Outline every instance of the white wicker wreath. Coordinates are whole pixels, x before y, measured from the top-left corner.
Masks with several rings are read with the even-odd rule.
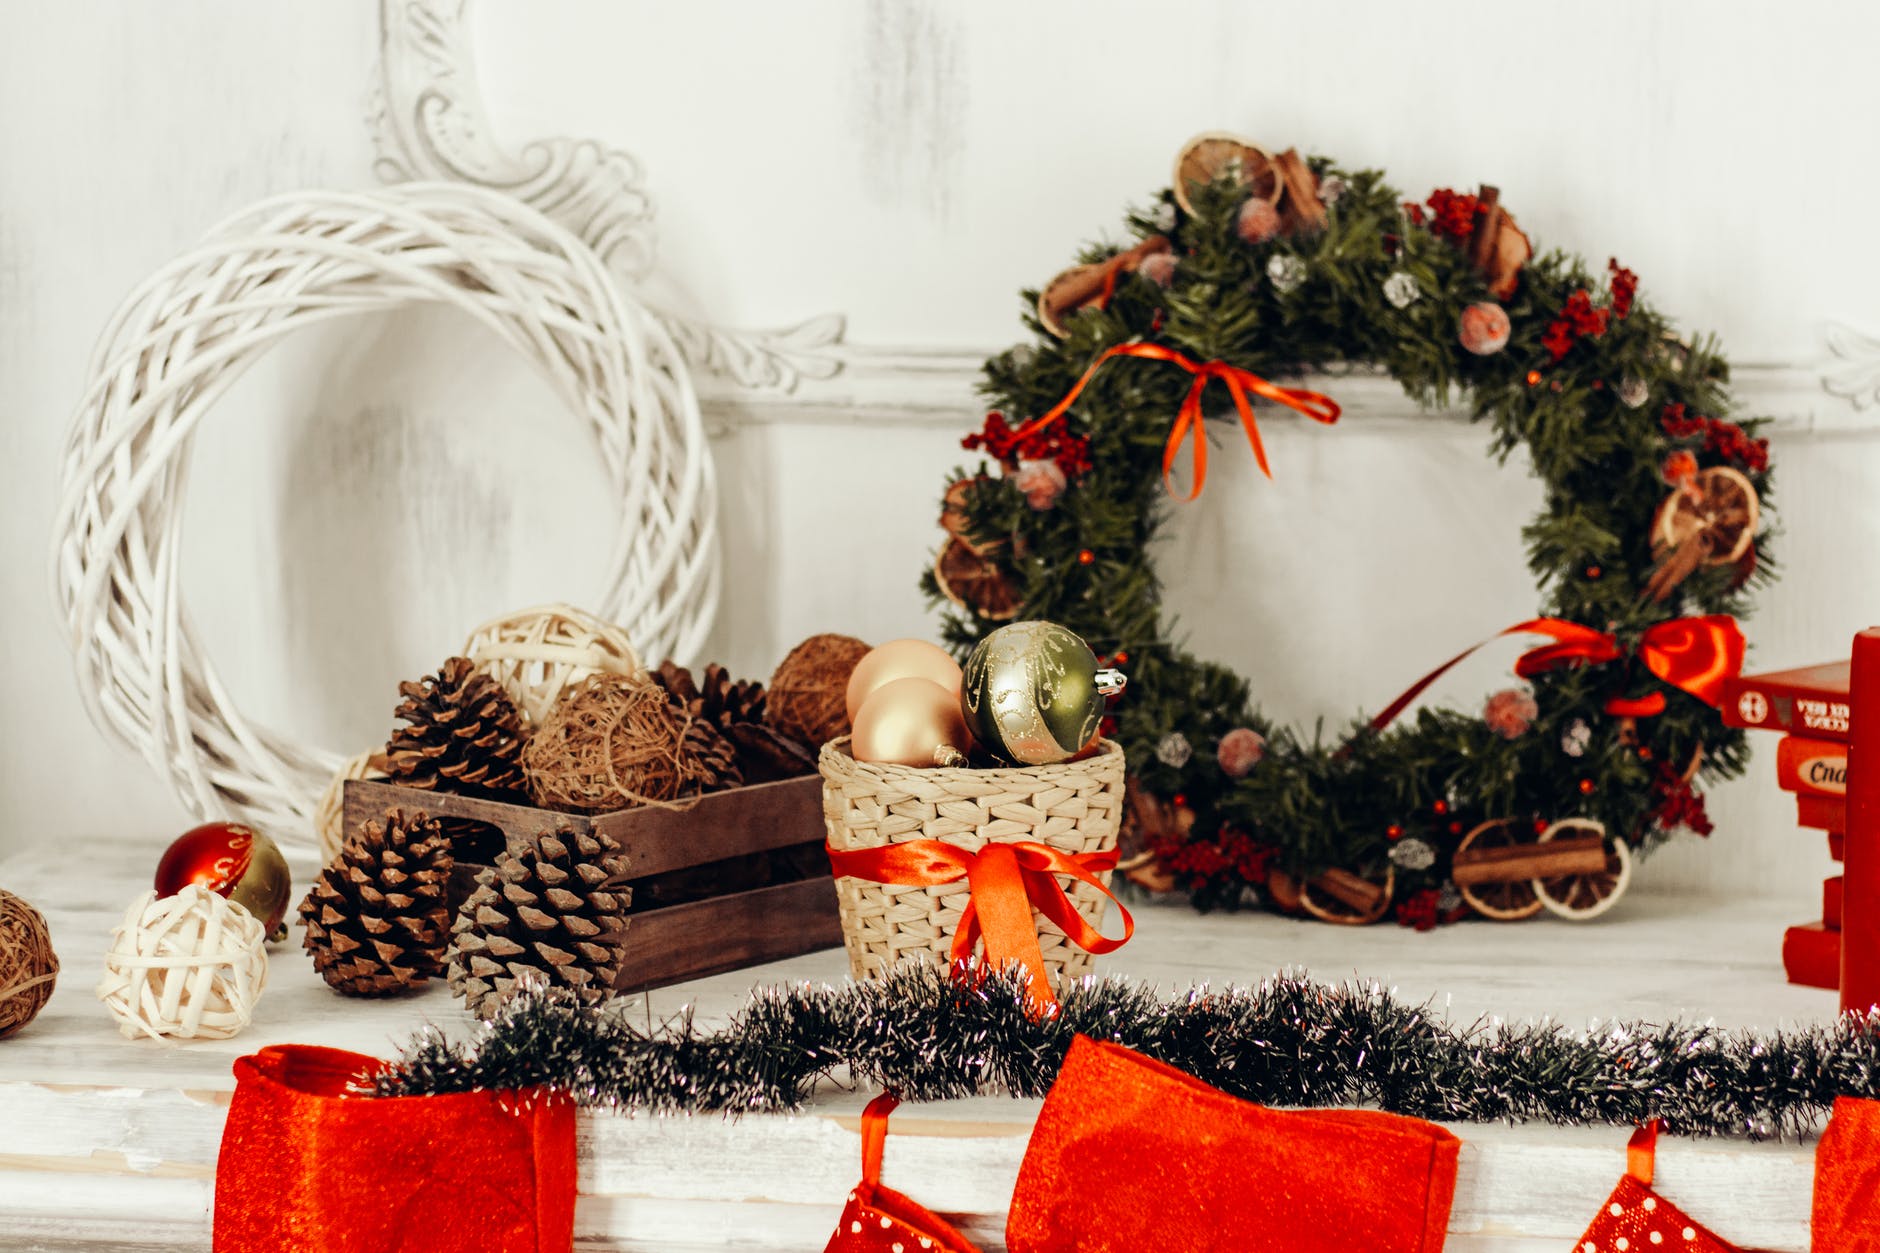
[[[333,318],[423,303],[451,305],[477,318],[530,359],[592,428],[622,519],[595,608],[652,656],[694,657],[715,614],[720,578],[714,471],[688,370],[660,322],[618,289],[603,263],[578,239],[517,199],[471,185],[418,183],[363,193],[310,192],[261,203],[222,224],[202,245],[158,271],[129,297],[104,331],[67,444],[54,554],[56,593],[76,657],[81,689],[94,720],[143,753],[192,813],[243,818],[287,842],[310,846],[313,807],[342,758],[252,723],[237,710],[202,651],[180,593],[179,563],[183,489],[193,434],[204,414],[258,356],[294,329]]]

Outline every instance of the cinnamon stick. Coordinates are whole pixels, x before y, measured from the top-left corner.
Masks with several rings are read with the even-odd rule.
[[[1371,915],[1379,910],[1383,900],[1383,888],[1346,870],[1334,868],[1322,873],[1310,882],[1313,887],[1333,897],[1361,915]]]
[[[1491,185],[1483,185],[1478,192],[1478,204],[1484,212],[1479,215],[1469,242],[1468,255],[1471,264],[1480,272],[1487,273],[1499,237],[1503,213],[1499,205],[1499,190]]]
[[[1047,305],[1056,313],[1061,314],[1081,308],[1100,297],[1112,276],[1134,272],[1148,256],[1173,250],[1168,238],[1158,234],[1145,239],[1134,247],[1116,255],[1101,263],[1075,267],[1060,274],[1048,285],[1045,295]]]
[[[1295,148],[1289,148],[1273,159],[1283,187],[1281,210],[1287,234],[1318,229],[1326,221],[1326,212],[1318,196],[1318,181]]]
[[[1452,879],[1459,886],[1473,886],[1481,884],[1519,882],[1531,879],[1602,873],[1608,868],[1604,837],[1586,834],[1539,843],[1490,848],[1471,848],[1458,853],[1452,863]]]

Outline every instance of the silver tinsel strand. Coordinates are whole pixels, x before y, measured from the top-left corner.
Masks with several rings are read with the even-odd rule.
[[[1656,1115],[1676,1134],[1800,1138],[1818,1128],[1835,1096],[1880,1097],[1880,1024],[1846,1015],[1830,1023],[1767,1032],[1685,1024],[1622,1023],[1588,1034],[1553,1023],[1449,1022],[1428,1006],[1404,1004],[1375,984],[1321,984],[1290,974],[1252,986],[1200,987],[1170,995],[1125,978],[1088,979],[1064,989],[1060,1013],[1034,1018],[1027,1009],[1022,970],[953,979],[936,967],[904,964],[880,979],[830,986],[798,985],[759,989],[725,1027],[703,1031],[686,1015],[643,1031],[621,1013],[577,1007],[541,991],[516,998],[467,1041],[453,1043],[433,1029],[410,1041],[398,1066],[375,1080],[378,1096],[548,1087],[588,1107],[685,1111],[764,1111],[796,1109],[829,1077],[926,1101],[976,1094],[1044,1095],[1075,1034],[1119,1042],[1238,1097],[1278,1106],[1368,1106],[1439,1121],[1629,1126]]]

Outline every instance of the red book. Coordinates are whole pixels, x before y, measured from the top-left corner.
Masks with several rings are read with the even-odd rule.
[[[1842,945],[1842,933],[1826,928],[1820,921],[1790,927],[1785,931],[1782,949],[1783,964],[1788,981],[1793,984],[1830,990],[1837,989]]]
[[[1842,923],[1843,892],[1844,876],[1832,876],[1823,881],[1823,925],[1828,929],[1839,931]]]
[[[1828,846],[1831,859],[1839,864],[1845,861],[1845,835],[1839,832],[1829,832],[1828,837]]]
[[[1724,682],[1721,710],[1724,722],[1731,726],[1779,731],[1846,742],[1850,734],[1850,662],[1843,661],[1751,676],[1736,676]]]
[[[1849,708],[1869,707],[1864,726],[1859,716],[1850,716],[1849,723],[1855,730],[1849,745],[1848,811],[1841,955],[1840,1006],[1842,1012],[1866,1013],[1880,1003],[1880,629],[1869,628],[1854,636]]]
[[[1779,787],[1799,794],[1840,798],[1846,795],[1848,746],[1842,743],[1787,736],[1778,743],[1777,774]]]
[[[1804,828],[1842,834],[1847,828],[1847,810],[1845,798],[1805,795],[1797,795],[1798,825]]]

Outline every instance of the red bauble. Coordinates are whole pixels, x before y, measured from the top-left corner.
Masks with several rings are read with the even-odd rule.
[[[1266,741],[1258,732],[1246,727],[1232,729],[1222,736],[1217,746],[1217,761],[1221,770],[1231,778],[1244,778],[1258,764],[1264,753]]]
[[[159,896],[170,896],[197,882],[241,905],[262,922],[270,938],[284,934],[284,921],[291,895],[291,881],[285,859],[272,841],[243,824],[217,822],[201,825],[180,835],[162,855],[152,883]]]
[[[1508,313],[1499,305],[1488,301],[1468,305],[1462,312],[1459,321],[1459,339],[1463,347],[1472,354],[1486,356],[1500,352],[1508,343],[1512,331]]]
[[[1178,259],[1171,253],[1163,252],[1153,254],[1145,258],[1138,267],[1138,272],[1145,278],[1163,288],[1169,288],[1172,284],[1179,264]]]
[[[1265,199],[1255,198],[1245,202],[1238,212],[1236,220],[1236,232],[1241,240],[1251,245],[1258,245],[1274,238],[1281,230],[1281,219],[1275,207]]]

